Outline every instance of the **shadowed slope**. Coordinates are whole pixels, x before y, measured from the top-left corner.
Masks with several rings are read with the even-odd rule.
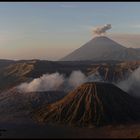
[[[30,113],[35,109],[43,105],[43,104],[47,104],[55,102],[63,98],[66,94],[65,92],[61,91],[46,91],[38,92],[40,91],[32,92],[22,92],[17,89],[17,88],[13,88],[11,89],[1,93],[0,96],[0,122],[7,121],[7,122],[9,121],[18,120],[18,119],[22,121],[21,118],[28,118],[30,117]]]
[[[111,123],[119,123],[128,121],[137,120],[140,118],[140,106],[137,100],[126,93],[120,89],[113,85],[108,83],[100,83],[96,82],[96,83],[89,82],[80,86],[76,89],[70,93],[61,100],[57,102],[44,107],[40,109],[35,113],[34,118],[40,122],[53,122],[68,124],[72,124],[82,126],[101,125]]]

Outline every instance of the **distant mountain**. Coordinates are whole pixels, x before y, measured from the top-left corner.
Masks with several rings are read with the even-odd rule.
[[[107,124],[119,123],[123,123],[128,121],[132,122],[130,121],[140,120],[140,105],[139,100],[136,99],[132,97],[128,94],[112,84],[106,83],[93,82],[89,82],[80,86],[73,91],[71,92],[62,99],[61,100],[47,106],[47,105],[37,110],[34,114],[33,119],[34,119],[39,122],[44,123],[58,123],[82,126],[97,126]]]
[[[92,60],[96,61],[107,60],[116,60],[120,61],[125,60],[140,60],[140,51],[133,48],[127,48],[112,40],[107,37],[103,36],[99,37],[96,37],[91,40],[85,44],[81,47],[61,59],[63,61],[67,61],[84,60]]]

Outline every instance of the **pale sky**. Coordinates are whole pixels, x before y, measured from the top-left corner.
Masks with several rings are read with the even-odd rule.
[[[140,2],[10,2],[0,2],[0,59],[36,59],[57,60],[66,55],[72,51],[78,48],[94,37],[92,33],[92,29],[97,26],[107,24],[111,24],[113,28],[109,30],[107,35],[111,38],[128,47],[140,47]]]

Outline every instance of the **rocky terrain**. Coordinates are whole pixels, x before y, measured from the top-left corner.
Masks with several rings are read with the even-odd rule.
[[[9,89],[22,83],[23,82],[28,82],[35,78],[37,78],[43,75],[43,74],[50,73],[58,72],[66,75],[66,76],[70,75],[72,71],[77,70],[81,70],[85,72],[86,72],[87,67],[89,67],[90,63],[83,62],[81,63],[69,63],[71,62],[63,63],[58,61],[52,62],[54,61],[32,60],[28,60],[24,61],[17,61],[13,64],[9,64],[9,65],[0,69],[0,90],[2,90]]]
[[[116,83],[125,79],[136,69],[140,66],[140,61],[122,61],[124,62],[112,63],[106,63],[96,64],[92,64],[92,65],[88,70],[87,74],[90,75],[95,74],[101,76],[104,81],[112,82]]]
[[[17,61],[12,60],[2,59],[0,59],[0,69],[5,67],[11,64],[13,64]]]
[[[0,89],[1,91],[9,89],[20,84],[24,82],[28,82],[43,75],[44,74],[49,73],[60,72],[58,73],[63,74],[67,77],[75,70],[79,70],[82,72],[87,76],[94,74],[101,77],[104,81],[115,82],[119,82],[117,81],[123,80],[131,73],[137,68],[140,66],[140,61],[54,61],[36,60],[22,60],[18,61],[15,61],[5,66],[0,68]]]
[[[5,65],[1,64],[5,61],[4,60],[0,61],[1,66],[0,71],[0,118],[1,126],[5,126],[12,134],[7,134],[6,136],[7,138],[15,135],[15,132],[19,132],[19,137],[23,137],[27,134],[27,138],[35,136],[30,130],[36,133],[40,131],[40,134],[35,134],[39,137],[49,138],[53,138],[55,134],[59,138],[66,137],[79,138],[83,137],[88,138],[114,137],[112,138],[121,137],[125,137],[124,131],[128,137],[135,137],[139,136],[139,125],[134,125],[135,123],[139,123],[140,113],[139,115],[140,110],[139,99],[132,97],[125,92],[113,85],[108,83],[116,83],[127,78],[130,74],[140,66],[140,61],[116,61],[112,60],[104,61],[57,61],[33,60],[7,61]],[[68,94],[64,92],[62,86],[60,90],[54,91],[45,91],[23,92],[19,91],[16,86],[17,86],[24,82],[31,82],[34,78],[38,78],[44,74],[48,73],[49,74],[57,72],[66,76],[66,78],[69,77],[74,70],[79,70],[89,78],[95,76],[103,81],[101,82],[87,83],[80,86],[73,91]],[[19,128],[29,130],[30,134],[25,131],[27,133],[21,132]],[[21,125],[17,126],[8,123],[19,123],[19,121]],[[60,131],[65,131],[65,135]],[[34,118],[31,121],[31,115]],[[133,127],[136,131],[131,130]],[[40,126],[40,122],[44,126]],[[58,125],[62,123],[62,127]],[[99,128],[95,126],[103,126]],[[85,126],[87,128],[80,128]],[[132,133],[134,134],[128,134],[128,132]],[[88,128],[92,126],[92,129]],[[59,134],[57,133],[59,128]],[[51,134],[53,130],[54,134]],[[29,121],[28,125],[26,123]],[[128,124],[128,129],[126,124]],[[78,126],[79,128],[74,127]],[[13,128],[13,131],[10,129]],[[22,126],[24,124],[27,125]],[[121,127],[119,126],[124,125]],[[91,132],[94,131],[95,133]]]
[[[81,127],[84,126],[101,126],[107,124],[116,124],[128,122],[138,121],[140,117],[140,105],[139,100],[133,97],[132,97],[125,92],[113,85],[113,84],[97,82],[89,82],[80,86],[73,91],[71,92],[61,100],[47,106],[47,105],[36,111],[33,117],[36,120],[41,123],[50,123],[48,122],[61,124],[76,125]]]
[[[62,91],[53,91],[31,92],[23,92],[19,91],[17,88],[13,88],[11,89],[1,93],[0,96],[0,122],[10,122],[21,119],[21,122],[23,118],[30,118],[30,113],[35,109],[43,105],[43,104],[47,104],[55,102],[63,98],[63,97],[67,94]]]

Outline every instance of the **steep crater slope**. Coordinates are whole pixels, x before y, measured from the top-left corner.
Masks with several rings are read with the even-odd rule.
[[[55,103],[48,105],[44,106],[36,111],[33,116],[33,120],[34,119],[41,123],[58,123],[74,125],[83,126],[97,126],[107,124],[117,123],[121,123],[135,121],[140,119],[140,105],[139,100],[132,97],[125,92],[120,89],[112,84],[107,83],[93,82],[88,82],[78,87],[78,88],[71,92],[61,100]]]

